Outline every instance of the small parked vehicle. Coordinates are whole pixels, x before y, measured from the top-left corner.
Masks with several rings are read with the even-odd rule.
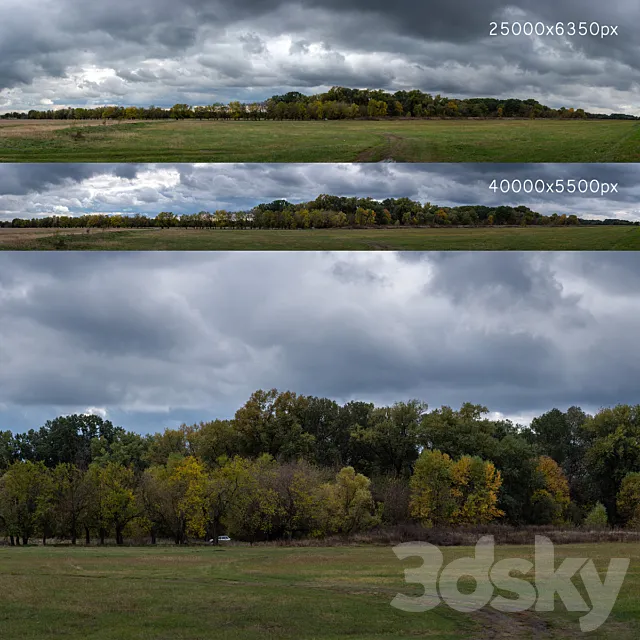
[[[228,536],[224,535],[222,536],[218,536],[218,542],[227,542],[231,541],[231,538]]]

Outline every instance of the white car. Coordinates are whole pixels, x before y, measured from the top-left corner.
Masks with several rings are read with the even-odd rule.
[[[231,538],[228,536],[224,535],[222,536],[218,536],[218,542],[226,542],[231,541]]]

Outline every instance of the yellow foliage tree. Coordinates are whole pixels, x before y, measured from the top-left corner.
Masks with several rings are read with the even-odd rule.
[[[505,514],[497,507],[498,493],[502,483],[501,474],[491,462],[485,461],[477,457],[465,456],[454,462],[448,455],[436,450],[428,451],[422,453],[416,464],[410,483],[411,494],[410,507],[411,515],[419,520],[426,526],[452,526],[488,523]]]
[[[277,465],[272,457],[267,454],[262,454],[258,459],[245,461],[242,482],[242,490],[237,493],[223,520],[231,534],[237,535],[253,543],[259,535],[266,535],[270,533],[273,527],[274,521],[280,512],[280,508],[277,491],[275,489]]]
[[[412,516],[420,521],[426,526],[441,526],[449,523],[455,507],[452,491],[453,479],[452,461],[448,455],[437,450],[433,451],[424,450],[416,463],[410,482],[411,497],[410,502],[410,511]]]
[[[207,475],[203,463],[193,456],[188,456],[174,466],[168,480],[170,490],[177,496],[176,507],[179,513],[183,516],[186,527],[186,533],[198,537],[205,536],[207,521],[206,498]]]
[[[544,487],[533,492],[532,501],[533,506],[544,504],[548,505],[550,524],[561,525],[564,521],[566,511],[570,503],[569,486],[566,478],[560,466],[551,458],[547,456],[541,456],[538,460],[536,471],[542,476]]]
[[[624,519],[626,525],[635,528],[640,528],[640,473],[629,473],[624,478],[617,496],[617,507],[620,514]]]
[[[502,484],[501,475],[492,462],[484,461],[477,457],[463,456],[457,462],[453,463],[452,470],[453,483],[452,494],[456,505],[451,518],[451,524],[460,525],[485,524],[505,514],[497,508],[498,492]]]
[[[356,473],[353,467],[343,467],[336,476],[335,483],[327,484],[322,487],[322,507],[323,513],[321,517],[323,533],[334,533],[349,534],[359,530],[367,529],[377,523],[375,512],[375,507],[370,488],[370,480],[362,474]]]

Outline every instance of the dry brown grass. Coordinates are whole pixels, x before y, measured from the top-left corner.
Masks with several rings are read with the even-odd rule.
[[[73,120],[69,121],[65,120],[0,120],[0,137],[47,137],[51,132],[80,126],[84,127],[89,126],[104,126],[102,120]],[[107,120],[105,126],[116,126],[121,123],[119,121]],[[145,122],[141,120],[126,120],[126,124]]]
[[[381,527],[368,532],[358,533],[346,537],[336,536],[314,539],[312,538],[263,542],[257,544],[271,546],[318,547],[328,547],[358,545],[392,545],[404,542],[423,541],[440,546],[474,546],[482,535],[493,535],[497,545],[533,545],[536,535],[546,536],[555,544],[640,543],[640,531],[615,529],[593,530],[578,528],[565,528],[550,526],[536,526],[514,527],[506,525],[487,525],[472,527],[444,528],[425,528],[417,524],[407,524],[394,527]]]
[[[45,228],[0,228],[0,245],[14,245],[27,244],[34,240],[57,235],[87,235],[87,228],[67,228],[63,229]],[[96,229],[91,229],[89,235],[98,236],[106,231],[110,232],[117,231],[123,231],[126,229],[110,229],[106,230]]]

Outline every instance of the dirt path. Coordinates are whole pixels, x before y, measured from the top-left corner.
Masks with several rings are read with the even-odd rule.
[[[401,143],[405,140],[401,136],[386,132],[382,134],[384,137],[383,144],[386,152],[383,158],[378,162],[396,162],[394,157],[400,149]],[[381,145],[378,145],[365,150],[358,155],[355,162],[372,162],[374,157],[376,157]]]
[[[473,640],[506,640],[512,638],[529,638],[537,640],[557,637],[552,628],[547,622],[535,614],[528,611],[516,613],[506,613],[500,612],[490,607],[486,607],[473,614],[475,621],[482,627],[482,631],[473,636]],[[570,631],[564,630],[562,637],[569,638],[575,637],[574,634],[567,635]]]

